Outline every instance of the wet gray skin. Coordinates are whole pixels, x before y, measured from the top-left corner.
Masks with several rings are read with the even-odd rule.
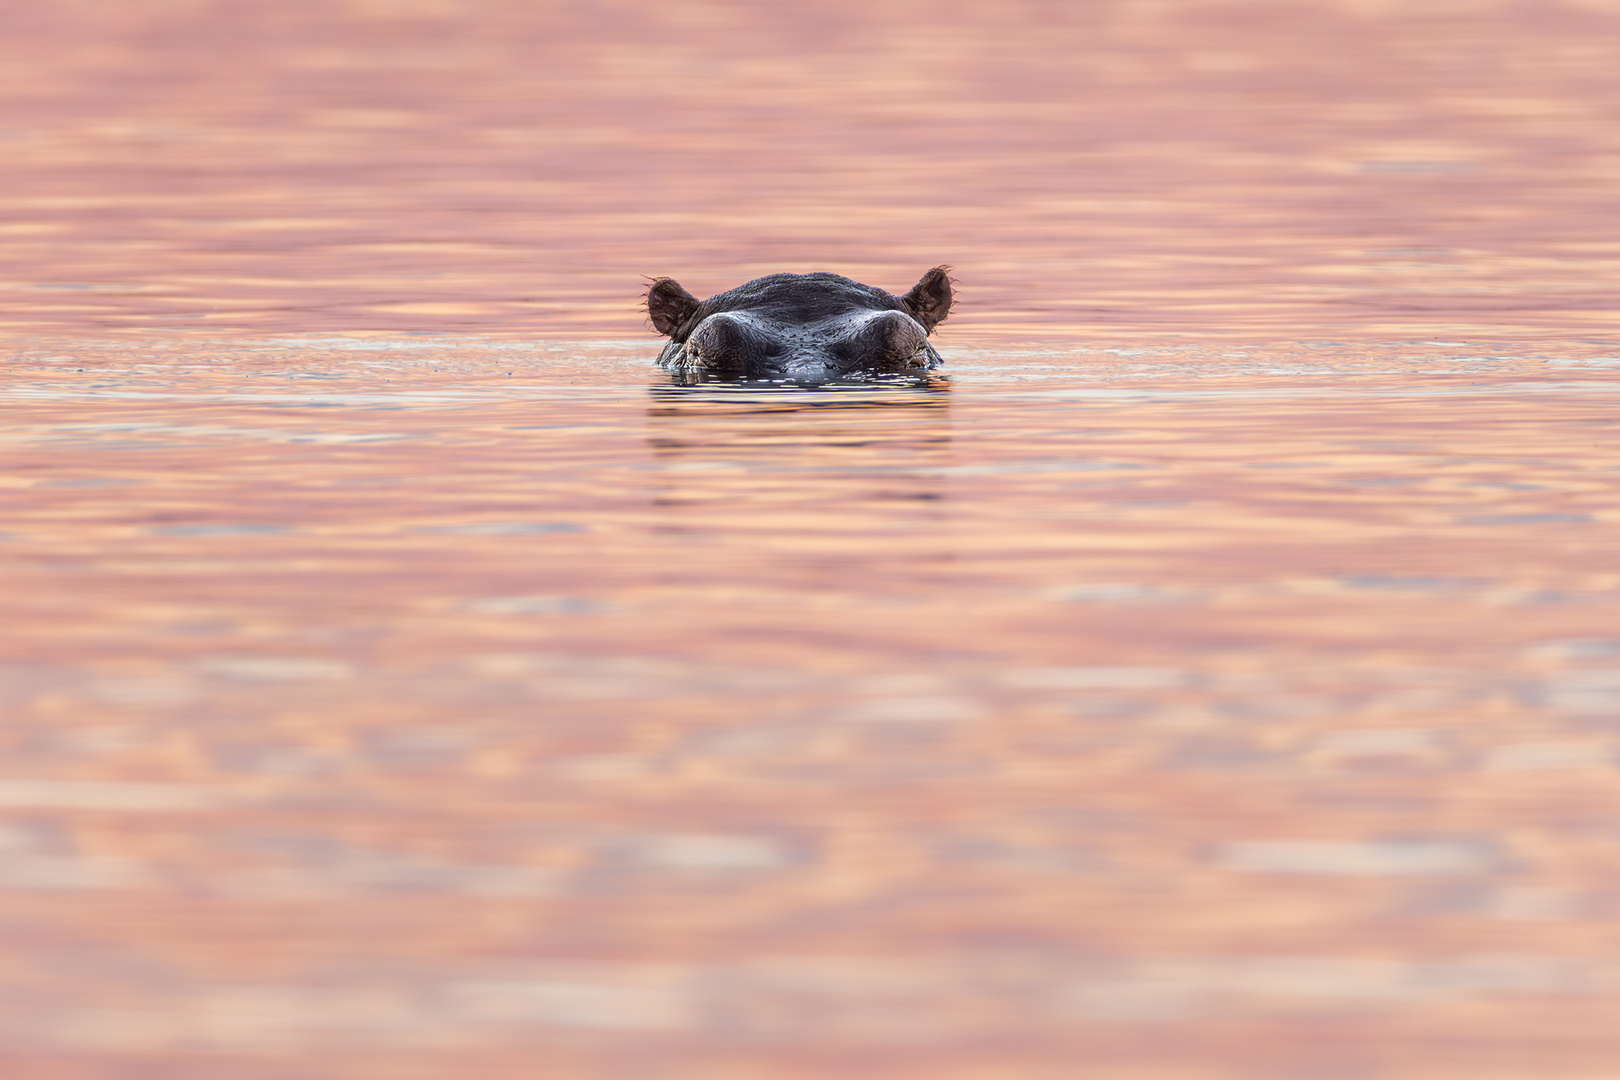
[[[947,317],[952,304],[952,289],[946,266],[929,270],[910,291],[900,296],[831,273],[777,274],[763,277],[700,302],[671,278],[657,278],[648,289],[647,306],[654,328],[670,338],[657,361],[683,382],[713,379],[771,379],[815,383],[868,375],[924,372],[942,362],[926,338]]]

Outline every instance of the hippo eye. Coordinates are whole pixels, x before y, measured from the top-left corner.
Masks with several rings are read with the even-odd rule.
[[[712,316],[702,322],[687,341],[685,350],[709,369],[743,371],[772,355],[771,341],[749,322],[728,313],[721,313]]]
[[[861,329],[857,337],[857,349],[866,363],[882,367],[899,367],[926,366],[926,333],[918,322],[902,312],[889,311],[869,319]]]

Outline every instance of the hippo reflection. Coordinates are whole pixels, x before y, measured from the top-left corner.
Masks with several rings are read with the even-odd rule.
[[[680,377],[761,378],[817,383],[856,375],[921,372],[942,362],[926,338],[950,314],[953,288],[945,266],[930,270],[902,297],[831,273],[769,275],[700,301],[669,277],[653,281],[646,299],[653,327],[670,338],[658,360]]]

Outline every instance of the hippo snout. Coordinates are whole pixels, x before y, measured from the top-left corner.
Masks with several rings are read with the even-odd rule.
[[[952,302],[950,278],[943,267],[932,270],[907,293],[899,297],[834,274],[770,275],[700,302],[671,279],[657,279],[648,291],[648,310],[656,329],[670,337],[659,362],[683,375],[740,378],[780,378],[802,382],[821,382],[850,376],[925,370],[941,362],[927,339],[934,326],[946,318]]]

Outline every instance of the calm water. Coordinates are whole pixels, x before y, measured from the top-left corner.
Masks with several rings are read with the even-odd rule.
[[[503,5],[414,0],[258,5],[151,0],[6,12],[0,290],[0,1062],[41,1080],[438,1080],[465,1075],[770,1080],[831,1077],[1397,1080],[1607,1077],[1620,1057],[1620,202],[1620,12],[1608,3],[1118,3],[998,6]],[[900,290],[936,262],[954,261],[962,303],[936,339],[947,365],[927,381],[818,389],[671,385],[636,306],[644,275],[672,274],[701,296],[771,270],[833,269]]]
[[[1476,345],[954,349],[946,376],[918,385],[813,391],[671,386],[637,346],[375,337],[83,347],[11,362],[4,443],[9,579],[4,861],[9,1047],[47,1060],[168,1061],[155,1075],[208,1075],[222,1057],[260,1075],[446,1075],[471,1055],[493,1067],[651,1075],[1067,1074],[1080,1055],[1133,1075],[1283,1074],[1424,1075],[1488,1069],[1503,1054],[1595,1064],[1613,1054],[1615,803],[1620,796],[1620,567],[1616,567],[1620,357],[1579,343],[1521,351]]]

